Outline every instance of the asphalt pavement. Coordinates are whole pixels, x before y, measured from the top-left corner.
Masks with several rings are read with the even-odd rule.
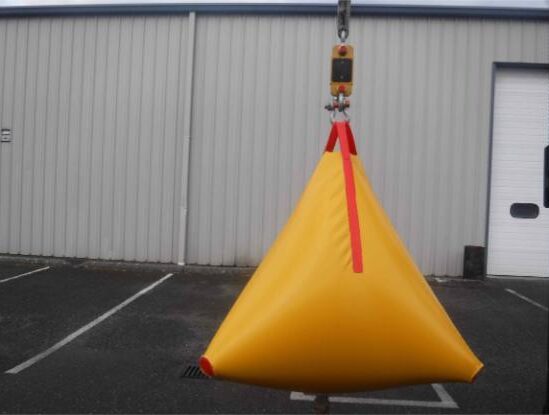
[[[274,390],[184,375],[187,368],[194,365],[253,270],[189,267],[164,270],[159,267],[115,267],[80,264],[57,264],[28,275],[48,265],[2,261],[0,265],[0,413],[312,413],[312,396],[297,392]],[[549,280],[502,278],[470,281],[457,278],[428,278],[432,288],[471,347],[486,366],[474,384],[421,385],[375,392],[331,396],[331,413],[540,413],[546,397],[547,326],[549,299]]]

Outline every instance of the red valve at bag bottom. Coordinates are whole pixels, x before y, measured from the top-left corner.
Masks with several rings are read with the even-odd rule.
[[[214,377],[214,372],[213,367],[211,363],[205,356],[201,356],[199,360],[199,365],[202,372],[206,375],[210,377]]]

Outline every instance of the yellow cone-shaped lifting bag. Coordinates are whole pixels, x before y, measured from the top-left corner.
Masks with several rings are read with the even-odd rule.
[[[202,371],[220,378],[270,387],[313,392],[346,392],[378,389],[411,384],[450,381],[471,382],[483,366],[471,351],[445,312],[400,240],[374,194],[354,149],[351,131],[346,125],[351,143],[350,165],[353,177],[359,228],[362,271],[357,273],[350,240],[349,186],[341,153],[325,151],[295,210],[264,259],[228,314],[200,361]],[[343,142],[344,132],[339,135],[343,154],[350,147]]]

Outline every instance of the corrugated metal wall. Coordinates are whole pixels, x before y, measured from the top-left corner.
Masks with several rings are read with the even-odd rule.
[[[360,154],[378,195],[400,234],[425,274],[461,275],[464,244],[485,245],[492,69],[493,61],[549,62],[549,26],[546,22],[467,19],[387,18],[355,17],[352,21],[350,41],[356,46],[355,89],[351,111]],[[327,115],[322,109],[328,97],[330,47],[336,42],[334,18],[322,17],[201,16],[197,21],[194,102],[192,131],[187,262],[217,265],[249,265],[257,263],[287,219],[321,153],[329,128]]]
[[[319,157],[329,129],[327,114],[321,109],[328,99],[329,53],[336,36],[334,18],[295,16],[198,16],[194,39],[194,18],[181,16],[0,19],[0,127],[13,129],[13,142],[0,144],[0,252],[9,253],[170,262],[185,262],[218,265],[256,265],[292,210]],[[463,245],[484,244],[489,138],[492,61],[549,62],[549,26],[545,22],[466,19],[386,18],[353,18],[350,39],[358,50],[352,114],[361,155],[380,199],[425,274],[461,274]],[[193,76],[192,119],[187,117]],[[188,166],[189,128],[191,160]]]
[[[188,17],[133,17],[10,19],[0,20],[0,127],[13,129],[13,143],[0,143],[0,252],[8,253],[169,262],[177,261],[179,218],[179,203],[183,166],[181,137],[183,125],[187,50]]]

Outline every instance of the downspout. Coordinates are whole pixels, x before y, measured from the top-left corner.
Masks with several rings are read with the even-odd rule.
[[[188,200],[190,160],[191,125],[192,119],[192,103],[193,89],[194,67],[195,43],[195,25],[196,17],[195,12],[189,12],[187,44],[187,56],[185,68],[185,83],[186,91],[183,109],[184,114],[183,127],[182,170],[180,193],[179,214],[179,230],[177,260],[178,265],[185,265],[186,257],[187,226],[188,210]]]

